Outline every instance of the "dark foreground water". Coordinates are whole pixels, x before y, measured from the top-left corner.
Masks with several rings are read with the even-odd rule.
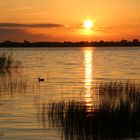
[[[29,140],[33,139],[36,140],[40,139],[45,140],[53,140],[68,139],[69,136],[62,133],[63,127],[57,123],[50,123],[50,119],[46,117],[48,112],[48,103],[65,101],[68,102],[71,100],[77,101],[81,103],[81,99],[85,106],[88,106],[87,113],[91,106],[97,109],[99,105],[100,101],[99,95],[95,92],[93,92],[95,88],[98,83],[103,82],[116,81],[120,81],[124,83],[129,79],[133,82],[140,83],[140,48],[136,47],[118,48],[93,48],[87,47],[85,48],[18,48],[12,49],[13,57],[17,60],[22,62],[21,68],[17,69],[12,69],[9,71],[1,71],[0,74],[0,139],[5,140]],[[87,138],[84,131],[85,137],[72,137],[74,138],[87,140],[88,139],[92,139],[89,134]],[[11,51],[11,49],[0,49],[0,52],[7,51]],[[45,80],[39,83],[38,78],[42,78]],[[88,120],[88,125],[90,122]]]

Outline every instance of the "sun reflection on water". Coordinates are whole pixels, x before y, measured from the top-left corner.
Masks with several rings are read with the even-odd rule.
[[[92,94],[92,60],[93,48],[87,48],[85,49],[84,50],[84,58],[85,72],[85,99],[87,107],[87,110],[90,111],[93,109],[93,105]]]

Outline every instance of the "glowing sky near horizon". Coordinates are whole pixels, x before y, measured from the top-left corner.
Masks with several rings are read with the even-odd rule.
[[[96,0],[60,0],[62,1],[56,0],[10,0],[0,0],[0,41],[6,40],[21,41],[25,40],[34,41],[78,41],[85,40],[89,41],[94,40],[115,40],[126,39],[130,40],[134,38],[140,39],[140,0]],[[94,23],[94,27],[89,31],[85,31],[84,24],[85,20],[90,20]],[[8,23],[8,24],[5,25],[1,23]],[[9,23],[15,24],[11,26]],[[32,27],[35,23],[36,25]]]

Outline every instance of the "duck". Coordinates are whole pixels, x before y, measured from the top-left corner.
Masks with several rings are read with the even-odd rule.
[[[38,78],[38,81],[41,82],[42,80],[42,82],[46,80],[43,78]]]

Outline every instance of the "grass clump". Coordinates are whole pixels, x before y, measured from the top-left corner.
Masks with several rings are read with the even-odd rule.
[[[5,52],[1,54],[0,55],[0,70],[8,70],[12,68],[19,68],[21,66],[21,62],[19,61],[14,59],[12,53],[8,54],[10,53],[5,53]]]
[[[4,78],[0,78],[0,96],[1,98],[6,97],[13,97],[15,95],[21,94],[25,95],[23,94],[27,93],[28,86],[28,82],[27,79],[20,77],[13,77],[15,78],[9,77],[2,77]]]
[[[73,101],[75,100],[64,102],[66,101],[56,102],[52,102],[49,104],[48,111],[48,117],[51,123],[56,125],[54,126],[61,126],[62,128],[63,136],[64,136],[66,140],[78,140],[76,139],[83,140],[122,140],[130,138],[140,138],[140,84],[128,82],[124,83],[120,82],[111,82],[107,83],[101,83],[96,92],[98,93],[100,100],[98,107],[93,107],[93,109],[89,111],[87,105],[85,101]]]

